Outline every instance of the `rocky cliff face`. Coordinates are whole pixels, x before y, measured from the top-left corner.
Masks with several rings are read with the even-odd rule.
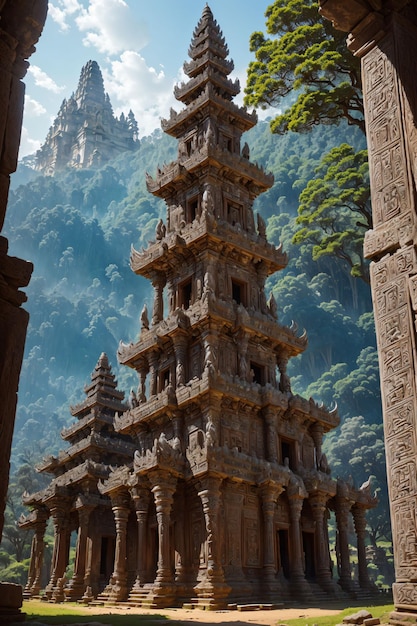
[[[90,60],[82,69],[77,90],[68,100],[64,99],[57,116],[47,135],[45,142],[36,155],[36,169],[44,173],[52,175],[57,171],[67,167],[84,168],[99,166],[125,151],[134,150],[138,145],[138,126],[132,111],[126,116],[122,113],[120,118],[115,118],[108,94],[104,91],[103,78],[97,62]]]

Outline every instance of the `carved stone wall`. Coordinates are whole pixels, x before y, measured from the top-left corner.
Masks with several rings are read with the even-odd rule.
[[[28,65],[27,60],[34,51],[34,45],[40,36],[46,18],[47,0],[0,0],[0,232],[4,222],[8,197],[10,174],[16,170],[22,123],[25,87],[22,80],[26,73]],[[0,235],[0,418],[0,537],[4,526],[4,513],[9,474],[9,463],[17,400],[17,394],[28,320],[28,314],[21,306],[27,298],[19,289],[28,285],[32,271],[32,263],[8,256],[8,240]],[[22,590],[20,586],[0,583],[0,621],[21,619]]]
[[[416,75],[417,65],[417,3],[397,0],[376,3],[330,0],[321,2],[321,12],[333,21],[336,27],[349,32],[348,45],[353,53],[362,57],[363,86],[371,181],[373,216],[373,230],[367,233],[365,240],[365,254],[371,261],[371,281],[379,357],[393,541],[396,582],[393,586],[394,600],[397,611],[391,617],[395,624],[407,619],[417,621],[417,526],[416,511],[417,489],[417,420],[416,357],[417,267],[416,247],[417,97]]]

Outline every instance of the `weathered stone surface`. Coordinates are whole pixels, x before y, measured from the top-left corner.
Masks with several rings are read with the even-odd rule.
[[[365,610],[361,610],[351,615],[343,618],[343,623],[348,624],[363,624],[364,620],[372,618],[372,614],[369,611]]]
[[[391,615],[390,622],[399,624],[417,620],[417,539],[416,512],[417,486],[416,475],[417,442],[415,437],[417,400],[415,343],[417,302],[416,262],[415,249],[416,244],[417,150],[417,119],[416,56],[417,18],[415,2],[404,0],[361,2],[360,20],[356,19],[358,0],[321,0],[321,12],[343,30],[349,31],[348,44],[351,50],[361,57],[366,125],[368,141],[373,219],[373,229],[365,238],[365,254],[372,260],[371,279],[380,367],[383,409],[396,581],[393,587],[394,601],[397,612]]]

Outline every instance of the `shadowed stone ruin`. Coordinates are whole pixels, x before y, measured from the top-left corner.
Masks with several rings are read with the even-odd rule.
[[[119,346],[118,360],[138,373],[138,386],[124,406],[105,355],[101,355],[83,402],[72,409],[76,422],[62,433],[71,446],[55,458],[47,458],[40,469],[55,476],[45,490],[24,497],[32,512],[20,524],[35,529],[27,597],[38,595],[45,520],[51,515],[54,526],[54,554],[46,596],[53,601],[94,599],[155,607],[189,604],[213,609],[235,602],[286,601],[348,596],[373,589],[367,574],[365,547],[366,510],[376,505],[367,483],[359,490],[347,482],[333,480],[322,447],[323,435],[340,424],[337,412],[292,393],[287,362],[307,348],[307,334],[279,323],[279,302],[265,292],[266,277],[286,267],[286,254],[268,242],[264,221],[252,211],[255,198],[272,186],[273,178],[250,160],[249,148],[241,136],[256,124],[257,116],[232,102],[241,87],[228,77],[234,67],[220,29],[207,5],[194,32],[184,70],[188,80],[175,88],[175,97],[184,105],[180,112],[172,111],[161,127],[178,141],[178,158],[147,178],[148,190],[166,202],[166,221],[161,220],[146,251],[131,250],[131,270],[151,281],[154,292],[152,310],[141,310],[139,339]],[[359,579],[352,581],[347,531],[352,522],[356,531]],[[328,518],[334,512],[337,526],[337,567],[332,567],[329,550]],[[73,578],[65,580],[71,531],[78,534]]]

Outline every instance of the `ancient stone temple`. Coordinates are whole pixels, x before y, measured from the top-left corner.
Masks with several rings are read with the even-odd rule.
[[[286,255],[267,241],[264,221],[253,213],[253,200],[272,185],[272,178],[250,160],[249,148],[241,136],[256,123],[256,116],[232,102],[240,87],[228,77],[234,67],[219,27],[207,5],[191,39],[190,60],[183,67],[189,80],[175,89],[175,96],[185,107],[162,122],[163,129],[178,140],[178,158],[147,180],[149,190],[166,201],[167,219],[158,223],[154,241],[142,252],[131,249],[132,271],[150,279],[155,290],[152,311],[142,308],[139,339],[119,346],[119,362],[137,371],[139,385],[126,408],[116,390],[105,356],[101,357],[86,393],[87,399],[71,411],[78,421],[62,434],[71,448],[46,461],[41,469],[55,475],[48,489],[25,498],[33,513],[21,523],[35,528],[32,562],[26,593],[31,597],[39,592],[39,564],[46,518],[52,516],[55,532],[54,555],[46,596],[52,600],[81,598],[159,607],[187,604],[213,608],[241,601],[263,602],[296,599],[307,601],[321,593],[333,595],[371,589],[366,563],[365,544],[366,510],[377,504],[366,486],[356,490],[352,484],[332,479],[322,447],[323,435],[339,424],[338,413],[292,393],[287,362],[307,347],[307,337],[278,322],[278,303],[265,293],[265,278],[286,266]],[[78,531],[74,577],[68,581],[63,577],[68,563],[68,542],[71,531]],[[337,528],[337,564],[333,568],[329,553],[328,519],[334,511]],[[358,581],[352,580],[348,536],[353,521],[357,539]]]
[[[97,62],[90,60],[82,69],[77,90],[68,100],[64,100],[53,124],[50,128],[44,144],[36,154],[36,169],[48,175],[67,167],[82,168],[100,166],[123,152],[135,149],[138,144],[138,126],[132,111],[126,116],[122,113],[120,118],[115,118],[108,94],[104,92],[103,78]]]
[[[167,203],[167,220],[158,224],[155,241],[144,252],[131,251],[131,269],[151,280],[155,291],[152,312],[142,310],[140,340],[119,347],[119,361],[138,371],[139,387],[130,409],[114,418],[117,431],[133,438],[137,445],[132,467],[117,468],[98,488],[111,499],[116,524],[116,548],[113,575],[100,598],[161,607],[186,602],[213,607],[244,599],[310,598],[319,588],[331,594],[340,588],[352,592],[347,533],[352,514],[358,538],[359,584],[368,588],[364,538],[366,509],[376,504],[368,492],[332,479],[322,449],[322,436],[340,422],[336,412],[292,394],[287,369],[288,360],[306,348],[306,336],[277,322],[277,302],[265,294],[265,278],[286,265],[285,253],[268,243],[262,218],[255,220],[252,206],[256,197],[272,185],[272,178],[250,160],[249,150],[241,135],[256,123],[256,116],[232,103],[240,85],[228,78],[233,68],[223,36],[207,5],[191,39],[190,61],[183,66],[189,80],[174,91],[184,108],[162,122],[163,129],[178,140],[178,160],[158,170],[157,178],[148,177],[148,189]],[[337,514],[339,575],[332,572],[326,523],[331,509]]]
[[[38,469],[54,476],[49,486],[36,494],[25,494],[23,500],[32,510],[29,515],[18,520],[20,527],[34,529],[29,576],[23,597],[37,596],[40,591],[46,525],[48,518],[52,517],[54,529],[54,548],[49,581],[44,595],[52,601],[77,600],[85,596],[89,600],[101,590],[109,578],[113,561],[115,536],[113,515],[109,498],[98,492],[97,483],[107,478],[112,468],[129,463],[132,458],[134,447],[129,437],[118,435],[114,430],[114,416],[128,408],[123,402],[124,393],[117,390],[117,385],[106,355],[102,353],[91,376],[91,383],[85,387],[86,399],[71,409],[71,413],[76,419],[72,426],[62,431],[62,438],[71,445],[56,457],[48,457]],[[69,581],[64,578],[69,558],[70,536],[73,531],[77,532],[76,554],[73,577]]]

